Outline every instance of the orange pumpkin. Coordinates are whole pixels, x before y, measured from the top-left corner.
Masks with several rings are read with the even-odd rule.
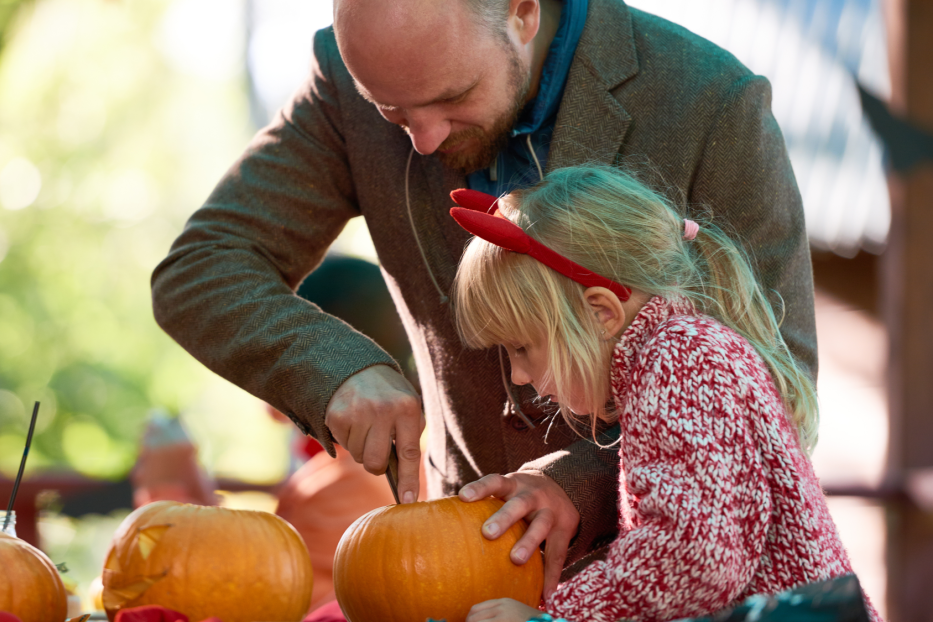
[[[67,617],[67,593],[55,566],[44,553],[24,541],[0,532],[0,566],[3,578],[0,582],[0,611],[11,613],[17,616],[24,622],[62,622]]]
[[[533,607],[538,605],[543,589],[543,560],[538,552],[524,565],[515,565],[510,558],[510,550],[526,530],[522,521],[495,540],[487,540],[481,533],[482,524],[504,504],[493,498],[469,503],[462,502],[456,496],[431,501],[385,507],[369,512],[350,526],[339,543],[334,562],[334,580],[337,599],[349,622],[422,622],[428,618],[450,622],[463,622],[472,606],[489,599],[509,597]]]
[[[312,591],[312,568],[304,543],[290,524],[271,513],[160,501],[139,508],[128,516],[117,530],[107,554],[102,575],[104,608],[112,621],[119,609],[151,604],[163,606],[184,613],[193,621],[215,616],[226,622],[249,622],[260,620],[280,622],[301,620],[307,612]]]

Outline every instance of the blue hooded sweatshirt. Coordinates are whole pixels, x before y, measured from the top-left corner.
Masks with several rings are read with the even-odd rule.
[[[574,54],[585,24],[588,4],[588,0],[564,0],[557,30],[546,57],[537,94],[523,109],[516,124],[511,131],[508,143],[489,168],[474,172],[466,178],[469,188],[499,197],[515,189],[533,185],[541,179],[537,165],[529,150],[529,138],[542,171],[546,168],[547,158],[558,111]]]

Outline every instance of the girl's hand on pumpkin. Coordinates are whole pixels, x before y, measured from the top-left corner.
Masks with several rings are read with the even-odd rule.
[[[419,488],[420,438],[425,425],[420,397],[406,378],[387,365],[375,365],[350,376],[334,393],[325,411],[325,423],[337,442],[349,451],[355,461],[362,464],[368,472],[378,475],[386,472],[391,444],[394,438],[399,461],[398,493],[404,503],[417,501]]]
[[[526,622],[540,615],[540,611],[515,600],[507,598],[502,598],[483,602],[473,606],[466,618],[466,622]]]
[[[524,564],[545,540],[544,567],[544,596],[548,596],[557,588],[569,545],[577,531],[579,523],[579,513],[563,489],[552,479],[540,471],[524,471],[505,475],[489,475],[463,487],[458,494],[463,501],[473,501],[491,496],[498,497],[507,503],[483,524],[482,533],[488,539],[495,539],[524,517],[529,523],[526,532],[512,548],[511,559],[515,564]]]

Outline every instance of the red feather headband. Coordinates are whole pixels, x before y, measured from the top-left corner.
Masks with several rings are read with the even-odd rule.
[[[472,234],[484,240],[509,251],[526,254],[570,279],[587,287],[599,286],[607,288],[618,296],[621,301],[627,301],[632,293],[630,289],[605,277],[590,271],[535,240],[498,211],[498,198],[478,191],[466,189],[459,189],[451,192],[451,198],[462,207],[452,207],[450,213],[459,225]]]

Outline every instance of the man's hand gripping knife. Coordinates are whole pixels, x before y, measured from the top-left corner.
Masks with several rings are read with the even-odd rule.
[[[334,393],[325,411],[325,423],[337,442],[349,451],[353,458],[369,472],[380,475],[386,472],[393,440],[398,454],[398,493],[403,504],[417,501],[419,488],[420,440],[425,424],[420,397],[412,385],[400,373],[385,365],[375,365],[350,376]]]

